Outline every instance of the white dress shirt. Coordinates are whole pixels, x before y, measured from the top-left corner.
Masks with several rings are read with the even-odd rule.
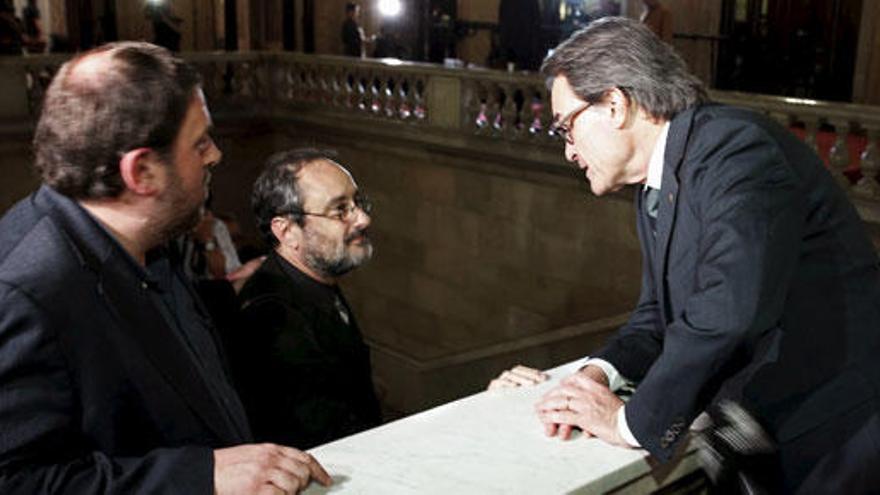
[[[670,123],[666,122],[661,131],[654,146],[648,166],[645,188],[649,187],[660,190],[662,182],[664,156]],[[610,389],[615,392],[628,382],[627,378],[622,377],[612,364],[602,359],[596,358],[589,358],[583,366],[592,365],[599,367],[605,374],[608,380]],[[624,405],[617,412],[618,433],[631,447],[641,447],[640,443],[636,440],[627,424]]]

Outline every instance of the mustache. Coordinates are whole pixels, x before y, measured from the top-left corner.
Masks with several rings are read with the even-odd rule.
[[[368,229],[364,228],[365,229],[360,229],[351,233],[344,238],[344,243],[350,243],[361,238],[365,240],[369,241],[369,236]]]

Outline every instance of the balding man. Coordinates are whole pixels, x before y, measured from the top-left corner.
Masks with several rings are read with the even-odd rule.
[[[308,148],[277,153],[272,156],[254,186],[252,202],[261,233],[273,250],[263,265],[247,282],[241,292],[243,329],[237,337],[242,340],[230,346],[233,373],[241,382],[242,396],[256,436],[259,440],[289,442],[305,447],[322,444],[380,424],[380,413],[372,382],[369,352],[363,341],[356,321],[337,283],[340,277],[369,260],[373,249],[366,230],[370,224],[370,204],[359,190],[352,176],[327,153]],[[265,382],[275,383],[273,388],[260,387]]]
[[[277,445],[246,445],[251,436],[242,405],[227,376],[212,325],[182,273],[161,248],[167,240],[192,228],[198,222],[211,170],[222,156],[209,135],[211,123],[195,70],[163,49],[144,43],[108,44],[65,63],[48,90],[35,137],[36,165],[44,183],[38,191],[12,208],[0,221],[0,493],[294,493],[314,478],[328,485],[331,480],[316,461],[301,451]]]

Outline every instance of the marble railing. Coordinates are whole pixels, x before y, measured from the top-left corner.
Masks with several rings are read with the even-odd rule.
[[[478,138],[477,145],[491,150],[493,143],[531,146],[559,155],[560,139],[552,133],[548,90],[537,74],[454,68],[392,60],[360,60],[343,57],[267,52],[243,53],[193,53],[183,55],[198,67],[204,78],[204,89],[213,107],[245,109],[274,117],[289,109],[334,117],[345,116],[350,125],[383,126],[393,134],[396,126],[424,126],[423,137],[433,132]],[[804,138],[820,155],[853,197],[880,204],[878,140],[880,136],[880,107],[716,91],[711,93],[714,100],[746,107],[768,114]],[[0,59],[0,123],[34,121],[45,89],[64,56],[31,56]]]

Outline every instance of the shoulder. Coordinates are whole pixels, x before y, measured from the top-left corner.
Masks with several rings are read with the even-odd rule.
[[[260,267],[248,280],[243,287],[239,295],[239,303],[243,310],[257,306],[274,305],[281,304],[290,299],[293,288],[292,280],[284,273],[275,256],[271,254]]]
[[[40,213],[31,206],[20,203],[0,221],[0,280],[35,295],[51,298],[54,293],[68,289],[79,277],[81,266],[75,251],[63,233],[61,228],[50,216]]]
[[[750,176],[755,178],[774,174],[780,177],[793,174],[786,155],[786,147],[791,146],[792,140],[787,131],[765,116],[749,110],[719,105],[709,105],[695,110],[679,174],[680,179],[684,180],[707,176],[722,180],[732,180]]]

